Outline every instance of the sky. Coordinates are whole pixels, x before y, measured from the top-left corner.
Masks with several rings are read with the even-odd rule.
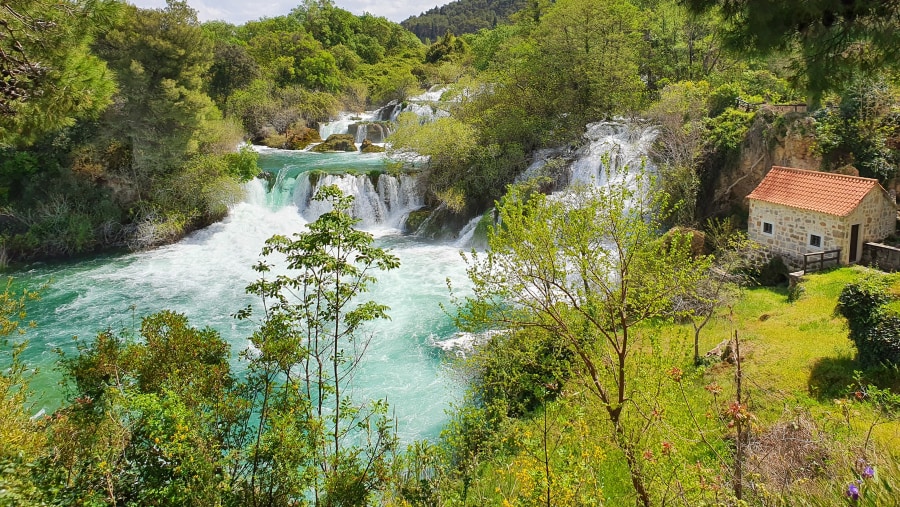
[[[187,0],[188,4],[197,11],[200,22],[222,20],[235,24],[242,24],[250,20],[287,14],[303,0],[275,0],[264,2],[257,2],[245,0]],[[335,0],[336,6],[358,15],[368,12],[376,16],[383,16],[397,23],[411,16],[416,15],[436,6],[448,3],[452,0]],[[130,3],[142,8],[165,8],[165,0],[129,0]]]

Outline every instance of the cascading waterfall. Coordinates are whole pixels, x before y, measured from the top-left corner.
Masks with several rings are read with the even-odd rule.
[[[232,319],[232,313],[258,302],[243,290],[260,275],[252,269],[267,238],[275,234],[290,235],[299,231],[321,211],[307,202],[317,186],[333,183],[357,197],[358,204],[353,211],[362,221],[362,226],[378,229],[378,243],[401,257],[400,269],[381,274],[367,297],[390,306],[391,320],[379,321],[367,330],[372,342],[351,390],[361,399],[387,398],[398,418],[403,441],[437,437],[446,419],[445,410],[461,395],[438,347],[462,353],[475,337],[459,335],[440,305],[450,303],[445,282],[449,277],[457,290],[467,291],[466,267],[459,257],[460,246],[427,242],[395,234],[403,215],[423,205],[422,177],[414,174],[369,176],[368,172],[385,170],[382,154],[338,153],[321,154],[258,148],[261,167],[276,177],[270,182],[258,179],[246,184],[246,199],[232,208],[227,218],[171,245],[146,252],[35,266],[15,274],[17,284],[34,289],[52,281],[28,311],[39,326],[29,333],[22,360],[41,371],[32,378],[31,387],[37,394],[35,410],[52,411],[62,399],[54,366],[60,361],[56,349],[74,354],[73,334],[89,340],[100,330],[138,329],[141,317],[166,308],[186,314],[193,326],[215,328],[232,346],[232,359],[238,372],[244,367],[237,353],[246,348],[256,323]],[[652,131],[627,124],[595,124],[588,128],[590,144],[584,147],[571,167],[574,173],[598,176],[603,144],[615,149],[613,160],[634,166],[652,139]],[[474,219],[461,234],[461,243],[477,225]],[[351,169],[363,174],[336,174]],[[310,170],[318,175],[310,182]]]
[[[398,175],[380,174],[376,177],[356,174],[319,174],[314,184],[310,182],[310,173],[300,174],[292,199],[305,219],[311,222],[331,208],[329,204],[311,199],[320,187],[328,185],[335,185],[346,195],[352,195],[354,199],[351,212],[354,217],[360,219],[360,225],[364,228],[381,228],[399,229],[404,218],[411,212],[424,206],[424,187],[419,176],[414,174],[404,174]]]
[[[566,181],[559,185],[551,198],[564,200],[568,198],[567,185],[578,184],[600,186],[608,185],[607,173],[625,178],[625,182],[631,184],[642,166],[652,174],[656,169],[648,158],[649,150],[657,135],[657,130],[653,127],[625,121],[614,121],[589,124],[584,135],[587,143],[576,152],[563,172],[562,179]],[[451,338],[434,343],[439,347],[460,356],[472,353],[475,345],[490,340],[490,333],[460,333]],[[544,169],[548,161],[555,157],[566,157],[564,149],[548,149],[536,153],[534,163],[516,180],[520,182],[534,177],[547,175]],[[482,217],[478,216],[472,219],[461,231],[455,246],[463,249],[471,246],[475,230]]]
[[[34,411],[52,412],[61,403],[57,349],[74,354],[73,334],[89,340],[100,330],[139,329],[141,317],[166,308],[187,315],[193,327],[215,329],[232,345],[232,361],[238,375],[247,365],[237,354],[245,348],[259,320],[234,320],[232,313],[260,302],[245,292],[245,287],[261,276],[253,270],[266,239],[275,234],[288,236],[301,231],[319,211],[304,203],[315,187],[333,182],[358,198],[354,213],[363,219],[362,227],[372,227],[378,245],[389,249],[402,260],[399,269],[375,274],[378,280],[364,297],[390,306],[390,320],[380,320],[367,325],[362,336],[372,340],[348,391],[359,401],[387,398],[396,417],[402,442],[437,437],[446,419],[446,409],[461,395],[437,342],[453,337],[456,330],[440,305],[450,304],[445,280],[454,279],[454,286],[465,290],[467,279],[458,248],[400,235],[396,226],[407,211],[421,206],[423,194],[419,177],[413,174],[368,176],[369,171],[384,170],[383,154],[337,153],[326,154],[258,148],[260,166],[276,178],[247,182],[245,199],[231,208],[228,217],[171,245],[150,251],[33,267],[15,275],[17,283],[36,288],[53,279],[36,303],[29,306],[29,314],[40,326],[28,334],[29,341],[21,359],[41,373],[33,377],[30,385],[37,394]],[[283,268],[277,256],[270,259],[279,274]],[[363,174],[328,174],[349,169]],[[315,170],[322,171],[310,182],[309,173]]]
[[[628,167],[628,173],[632,173],[644,166],[648,172],[654,172],[656,168],[652,164],[648,156],[649,151],[658,134],[657,128],[650,126],[644,126],[634,122],[614,121],[589,124],[586,129],[585,137],[589,142],[579,150],[577,157],[569,167],[569,183],[591,184],[601,186],[606,184],[606,169],[610,169],[613,174],[619,174],[623,168]]]
[[[470,220],[459,233],[458,238],[455,243],[455,246],[462,248],[468,248],[472,246],[475,233],[477,228],[483,217],[483,215],[479,215]]]
[[[393,101],[381,108],[373,112],[374,118],[381,121],[396,121],[400,114],[406,112],[412,112],[416,114],[421,118],[429,121],[451,115],[448,111],[442,107],[440,101],[443,93],[448,89],[441,85],[435,85],[429,91],[414,97],[410,97],[403,101]]]
[[[337,134],[348,134],[350,126],[362,122],[367,122],[373,120],[373,113],[354,113],[344,112],[339,115],[338,119],[333,121],[320,123],[319,128],[319,132],[322,139],[327,139],[330,135]],[[357,140],[358,144],[362,140]]]

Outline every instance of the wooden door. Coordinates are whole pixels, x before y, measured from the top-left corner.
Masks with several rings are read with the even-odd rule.
[[[851,226],[850,241],[849,262],[853,263],[857,262],[859,250],[858,246],[860,234],[860,224],[855,224]]]

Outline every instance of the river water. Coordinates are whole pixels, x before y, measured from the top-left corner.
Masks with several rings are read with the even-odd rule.
[[[378,245],[389,249],[402,260],[400,269],[376,274],[378,281],[369,294],[372,299],[389,306],[391,320],[374,323],[366,329],[372,339],[362,367],[351,385],[356,400],[386,398],[396,415],[402,441],[436,437],[447,418],[445,412],[462,391],[446,353],[435,342],[454,338],[455,327],[439,305],[450,302],[446,279],[451,278],[456,286],[466,287],[465,266],[455,245],[421,241],[401,234],[397,228],[406,212],[421,205],[421,190],[412,176],[382,176],[376,187],[367,172],[384,168],[385,158],[379,154],[340,153],[328,154],[261,149],[260,166],[277,176],[270,191],[265,181],[255,180],[246,185],[246,199],[232,208],[227,218],[172,245],[150,251],[55,265],[40,265],[16,274],[16,284],[34,288],[49,282],[40,301],[30,307],[28,317],[39,325],[25,336],[30,340],[22,359],[39,370],[31,386],[39,394],[35,408],[50,411],[59,405],[62,396],[55,367],[59,360],[58,350],[74,353],[73,336],[89,339],[102,329],[138,329],[141,317],[166,308],[186,314],[194,327],[213,327],[232,345],[233,366],[239,371],[244,367],[236,355],[248,346],[253,323],[235,320],[231,314],[256,301],[244,288],[258,277],[252,268],[266,239],[275,234],[289,235],[302,230],[321,211],[310,205],[309,196],[314,189],[306,175],[312,169],[334,174],[351,170],[359,175],[320,175],[316,184],[334,183],[357,194],[357,201],[364,202],[361,226],[376,235]]]
[[[424,190],[417,175],[374,175],[388,168],[383,154],[293,152],[260,148],[260,166],[273,176],[271,184],[256,179],[246,185],[246,199],[232,208],[227,218],[170,246],[146,252],[99,258],[59,265],[43,265],[15,274],[17,284],[33,288],[49,282],[41,300],[30,308],[29,315],[39,326],[27,334],[30,341],[22,359],[40,370],[31,385],[40,395],[34,410],[54,410],[62,398],[55,366],[59,360],[58,348],[71,354],[75,349],[73,335],[89,339],[102,329],[137,329],[141,317],[166,308],[186,314],[193,326],[215,328],[232,346],[234,369],[242,369],[237,353],[247,348],[254,324],[234,319],[231,314],[257,301],[243,290],[258,277],[253,269],[265,240],[275,234],[289,235],[301,230],[324,210],[310,199],[318,185],[334,184],[355,197],[354,214],[361,220],[360,227],[374,233],[380,246],[389,249],[402,260],[400,269],[378,275],[378,282],[369,294],[372,299],[389,306],[391,319],[370,325],[371,344],[351,388],[357,401],[387,398],[396,416],[402,441],[437,437],[447,418],[446,411],[464,389],[454,376],[454,350],[467,350],[475,337],[458,334],[440,305],[451,303],[446,280],[465,292],[468,284],[460,249],[468,249],[465,239],[471,237],[474,221],[459,234],[464,239],[453,243],[430,242],[399,233],[404,216],[422,205]],[[606,166],[636,168],[646,163],[646,154],[656,135],[655,128],[627,122],[604,122],[587,126],[584,145],[571,157],[563,181],[604,186]],[[544,161],[539,159],[527,173],[540,176]]]

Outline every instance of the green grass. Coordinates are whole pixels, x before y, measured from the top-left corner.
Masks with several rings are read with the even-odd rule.
[[[786,488],[760,488],[748,494],[749,505],[839,505],[848,482],[856,478],[852,470],[861,456],[877,466],[881,479],[897,485],[900,473],[895,463],[900,461],[900,422],[879,419],[870,405],[853,400],[854,371],[858,369],[845,320],[834,311],[842,287],[867,275],[867,268],[851,267],[806,276],[802,282],[804,292],[798,300],[789,303],[787,287],[745,289],[731,308],[725,308],[701,333],[701,354],[738,332],[741,342],[744,376],[744,396],[754,417],[752,432],[763,436],[771,428],[807,421],[814,427],[811,439],[817,448],[818,471]],[[669,380],[662,391],[639,402],[646,404],[656,396],[664,415],[645,440],[646,449],[654,453],[654,463],[648,470],[654,481],[667,480],[669,471],[676,470],[691,499],[713,501],[710,491],[697,486],[702,477],[711,481],[719,474],[718,459],[724,458],[726,467],[734,435],[719,418],[734,395],[734,366],[723,363],[697,369],[691,364],[691,325],[655,325],[643,329],[643,334],[661,336],[662,356],[652,354],[655,370],[678,364],[684,371],[684,397]],[[585,393],[582,382],[570,381],[567,399],[550,405],[556,420],[552,430],[559,475],[554,494],[560,505],[597,495],[609,506],[635,503],[623,457],[610,440],[609,424],[597,402]],[[514,505],[538,505],[539,498],[523,499],[524,491],[540,486],[539,447],[533,437],[537,421],[520,420],[502,430],[506,450],[480,466],[470,491],[482,505],[511,505],[503,502],[515,499]],[[597,449],[604,457],[583,463],[579,449]],[[674,442],[676,453],[667,458],[660,454],[661,442]],[[723,388],[716,401],[703,387],[715,383]],[[712,449],[697,436],[702,431],[712,445]],[[699,471],[694,464],[702,462],[709,472]],[[873,487],[873,495],[883,495],[886,490]]]

